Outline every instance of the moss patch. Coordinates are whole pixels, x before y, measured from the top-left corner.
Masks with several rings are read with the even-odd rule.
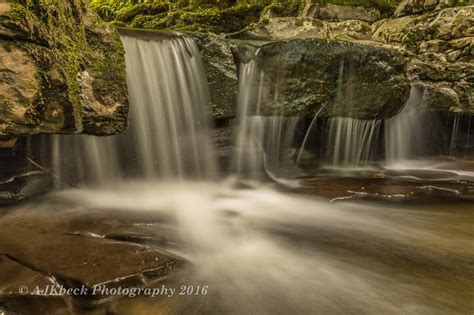
[[[36,63],[37,75],[40,87],[34,102],[27,108],[28,133],[46,132],[106,134],[121,132],[126,126],[126,94],[124,52],[118,34],[88,9],[83,1],[73,0],[20,0],[12,5],[7,21],[0,21],[13,30],[14,38],[4,40],[25,51]],[[98,111],[90,111],[89,100],[85,100],[81,89],[80,76],[86,70],[94,79],[94,85],[100,86],[94,96],[97,103],[107,107],[121,103],[120,111],[103,117]],[[103,124],[96,123],[103,120]]]
[[[240,31],[259,21],[264,16],[270,15],[279,17],[296,16],[303,8],[307,2],[303,0],[294,0],[226,1],[159,1],[142,3],[130,2],[126,5],[119,5],[120,0],[114,2],[120,9],[114,12],[103,13],[99,3],[103,1],[104,5],[111,0],[94,0],[94,8],[106,19],[113,20],[124,26],[152,29],[167,29],[187,31],[195,31],[219,33],[231,33]],[[389,15],[393,13],[400,0],[317,0],[322,4],[353,5],[371,7],[375,7],[385,15]]]

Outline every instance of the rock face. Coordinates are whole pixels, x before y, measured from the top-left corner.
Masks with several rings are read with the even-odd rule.
[[[205,33],[188,33],[194,39],[201,53],[204,65],[206,69],[210,95],[211,107],[212,115],[214,119],[226,119],[235,117],[235,113],[237,101],[238,81],[237,72],[232,53],[229,41],[228,41],[216,35]]]
[[[124,53],[119,37],[114,29],[100,21],[98,17],[86,8],[85,2],[71,0],[59,1],[32,0],[34,1],[19,0],[0,4],[0,135],[19,135],[41,133],[83,133],[99,135],[115,134],[125,129],[128,106],[125,76]]]
[[[474,65],[466,63],[455,63],[443,62],[432,63],[416,60],[412,60],[409,65],[408,72],[411,82],[425,88],[424,99],[424,103],[430,108],[435,111],[446,111],[450,112],[470,114],[474,113]]]
[[[419,15],[408,15],[382,21],[373,25],[373,32],[372,39],[381,42],[391,44],[400,45],[409,50],[422,55],[421,58],[431,57],[443,61],[454,62],[458,61],[465,62],[470,62],[474,61],[473,48],[474,26],[474,5],[448,8],[439,11],[434,11]]]
[[[325,107],[320,114],[324,116],[341,116],[367,119],[391,117],[399,111],[409,96],[410,84],[406,75],[406,59],[400,53],[385,48],[340,41],[332,41],[312,39],[272,43],[260,47],[257,57],[258,67],[264,71],[263,87],[265,96],[262,103],[262,113],[267,114],[300,115],[312,115]]]
[[[469,5],[469,0],[403,0],[397,8],[394,14],[397,17],[416,14],[425,13],[433,11],[438,11],[448,7],[452,7],[465,5]]]

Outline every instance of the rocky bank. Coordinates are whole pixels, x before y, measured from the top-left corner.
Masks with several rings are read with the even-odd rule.
[[[98,135],[107,135],[119,133],[126,128],[128,107],[125,75],[124,52],[117,32],[113,27],[104,23],[96,14],[89,10],[85,1],[63,0],[46,1],[42,0],[19,0],[0,2],[0,137],[14,136],[41,133],[82,133]]]

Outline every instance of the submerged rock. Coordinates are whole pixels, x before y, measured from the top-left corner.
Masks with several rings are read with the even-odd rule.
[[[85,2],[69,0],[63,1],[56,0],[50,1],[37,0],[31,1],[21,0],[0,4],[0,135],[19,135],[41,133],[83,133],[99,135],[115,134],[124,130],[126,126],[127,104],[127,96],[125,76],[124,52],[118,35],[112,27],[105,24],[94,14],[87,9]]]
[[[261,110],[264,114],[303,115],[311,116],[322,109],[321,116],[340,116],[364,119],[387,118],[397,114],[409,96],[410,84],[405,72],[407,64],[404,56],[395,50],[369,45],[358,44],[350,42],[311,39],[271,43],[260,47],[257,57],[257,61],[260,68],[264,72],[263,81],[264,94]]]

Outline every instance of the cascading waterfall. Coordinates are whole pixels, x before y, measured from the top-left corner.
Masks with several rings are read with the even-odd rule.
[[[240,65],[239,88],[238,117],[238,130],[236,138],[236,151],[234,157],[234,170],[238,175],[253,178],[259,178],[263,171],[272,171],[278,173],[279,167],[289,163],[293,153],[290,148],[293,142],[296,125],[298,121],[298,117],[285,117],[276,115],[272,116],[265,116],[261,114],[261,108],[264,95],[267,91],[263,84],[265,73],[259,69],[256,60],[251,60]]]
[[[347,72],[345,65],[345,60],[341,59],[339,67],[336,96],[333,102],[324,104],[315,114],[308,128],[298,155],[298,162],[300,162],[304,151],[307,149],[307,143],[310,137],[322,137],[320,142],[322,152],[320,156],[320,162],[324,167],[337,168],[346,168],[363,167],[367,165],[373,157],[377,144],[380,132],[381,120],[363,120],[347,117],[333,117],[324,119],[324,129],[328,132],[316,133],[316,126],[320,113],[327,108],[335,105],[348,107],[345,102],[352,97],[351,88],[344,79],[345,71]],[[349,114],[354,108],[346,108]]]
[[[128,177],[142,179],[172,179],[193,178],[204,179],[213,177],[215,170],[214,154],[209,136],[208,110],[209,106],[206,79],[199,50],[190,38],[183,36],[177,36],[155,40],[136,37],[122,36],[126,54],[127,79],[130,105],[130,123],[128,129],[121,135],[106,137],[77,136],[73,138],[66,136],[55,136],[53,142],[53,168],[57,176],[72,176],[81,182],[98,183]],[[73,169],[66,169],[69,164]],[[121,163],[127,167],[120,167]],[[75,171],[75,175],[68,175]]]
[[[387,165],[404,167],[408,166],[405,162],[436,155],[440,155],[449,153],[449,136],[445,131],[446,127],[442,125],[438,118],[424,103],[424,90],[416,87],[412,87],[409,98],[401,112],[396,116],[385,121],[385,157]],[[455,142],[457,132],[456,129],[459,124],[455,119],[451,143]]]
[[[411,160],[417,157],[430,154],[433,150],[430,144],[433,135],[436,131],[434,118],[429,110],[423,104],[423,90],[412,86],[409,98],[402,111],[396,116],[385,121],[385,154],[387,164],[392,165],[403,163],[404,161]],[[438,147],[441,144],[437,143]]]
[[[453,124],[451,132],[449,152],[450,156],[467,155],[470,151],[471,145],[473,138],[471,134],[472,126],[472,115],[463,115],[460,113],[455,113],[454,115]]]
[[[343,117],[328,118],[328,128],[327,142],[324,146],[327,153],[326,156],[325,165],[333,167],[359,167],[366,166],[372,158],[380,132],[381,120],[365,120]]]

